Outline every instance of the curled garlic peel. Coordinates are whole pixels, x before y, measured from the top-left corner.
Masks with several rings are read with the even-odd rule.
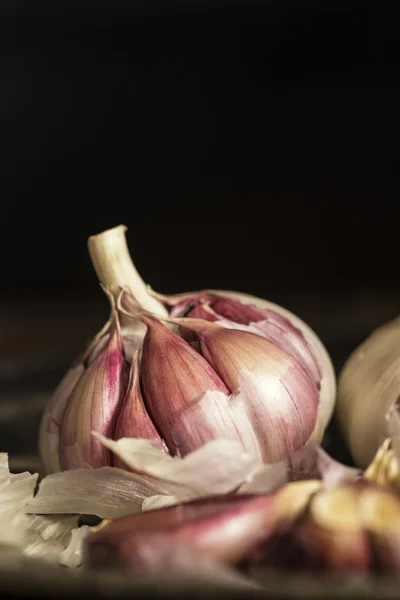
[[[144,284],[132,262],[126,246],[125,228],[118,227],[89,238],[89,248],[93,263],[103,286],[118,296],[127,288],[139,306],[153,316],[153,321],[142,324],[113,307],[112,319],[117,325],[118,338],[114,342],[112,359],[103,356],[109,351],[110,341],[105,342],[94,359],[95,367],[86,363],[72,390],[62,383],[62,401],[52,399],[43,419],[56,425],[51,438],[42,428],[40,446],[48,471],[57,471],[57,460],[46,460],[46,454],[53,453],[61,431],[58,447],[62,455],[59,461],[64,469],[80,466],[98,466],[110,464],[103,449],[86,440],[92,429],[108,436],[143,437],[151,436],[166,445],[166,451],[180,454],[189,452],[210,439],[240,439],[246,450],[258,452],[268,461],[280,460],[306,443],[310,439],[320,442],[332,413],[335,397],[335,376],[331,362],[325,348],[313,331],[300,319],[288,311],[270,302],[240,293],[209,290],[204,293],[216,296],[226,303],[240,302],[245,311],[265,311],[265,318],[258,322],[238,323],[223,317],[216,322],[225,356],[213,341],[200,341],[200,351],[161,322],[171,314],[165,297],[155,294]],[[272,439],[278,422],[284,442],[280,447]],[[269,419],[271,423],[269,436],[263,429]],[[94,456],[90,457],[90,448],[98,448],[98,456]],[[97,405],[107,398],[105,412]],[[304,379],[303,392],[295,386]],[[111,362],[114,366],[112,375],[107,369]],[[263,413],[255,411],[255,406],[263,407]],[[292,411],[285,411],[285,402]],[[57,411],[57,420],[51,419]],[[301,392],[306,400],[302,404]],[[89,378],[84,386],[81,381]]]

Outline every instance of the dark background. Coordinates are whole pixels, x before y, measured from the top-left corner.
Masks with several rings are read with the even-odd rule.
[[[1,178],[2,184],[0,292],[91,292],[95,282],[86,252],[86,237],[123,221],[129,227],[129,243],[140,270],[155,288],[168,292],[206,286],[239,289],[270,297],[284,289],[349,289],[360,285],[397,287],[399,156],[398,15],[390,3],[353,3],[235,2],[115,2],[3,2],[1,66]]]
[[[98,2],[78,1],[27,2],[2,0],[0,26],[0,179],[1,183],[0,240],[0,403],[16,393],[49,392],[85,341],[102,325],[108,309],[91,266],[86,247],[87,236],[120,223],[128,225],[128,242],[139,271],[154,289],[168,293],[207,287],[245,291],[283,304],[309,322],[327,346],[338,372],[349,353],[377,326],[398,314],[400,304],[399,265],[399,87],[398,10],[396,2],[218,2]],[[18,450],[22,436],[16,426],[10,441]]]

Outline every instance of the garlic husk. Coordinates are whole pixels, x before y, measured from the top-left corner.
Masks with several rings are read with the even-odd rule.
[[[39,474],[33,474],[26,472],[14,474],[9,470],[7,453],[0,453],[0,518],[1,544],[3,553],[9,552],[11,547],[16,552],[15,556],[19,561],[23,556],[43,559],[48,563],[57,563],[62,561],[66,566],[76,566],[79,561],[79,548],[72,561],[70,550],[71,535],[77,538],[73,533],[78,524],[78,515],[63,515],[47,516],[30,514],[27,507],[34,497]]]
[[[400,317],[374,331],[349,357],[342,370],[339,377],[337,408],[338,420],[345,440],[348,445],[355,463],[362,468],[368,467],[380,445],[387,436],[386,414],[395,403],[400,394]]]

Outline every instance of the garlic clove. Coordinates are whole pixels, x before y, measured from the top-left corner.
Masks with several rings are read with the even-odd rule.
[[[176,506],[147,512],[115,521],[87,538],[84,554],[86,566],[93,567],[117,566],[141,572],[159,572],[164,569],[166,558],[183,549],[225,564],[236,564],[254,547],[270,538],[282,520],[292,520],[303,510],[309,496],[315,492],[315,487],[306,482],[303,494],[301,485],[296,486],[295,493],[290,493],[290,485],[282,492],[261,496],[245,496],[213,497]]]
[[[174,415],[183,409],[207,391],[218,391],[228,394],[226,386],[206,360],[185,341],[171,331],[156,318],[149,315],[140,315],[141,320],[148,326],[142,349],[141,368],[141,382],[146,406],[153,420],[170,450],[176,452],[176,442],[173,435]]]
[[[62,469],[85,467],[97,468],[111,464],[111,457],[109,452],[99,441],[90,434],[93,429],[108,435],[113,435],[116,423],[117,415],[126,391],[127,366],[123,354],[117,318],[110,332],[110,336],[105,346],[83,373],[73,390],[62,418],[60,442],[60,463]]]
[[[180,455],[184,456],[194,449],[200,448],[206,443],[214,439],[237,440],[245,450],[249,452],[252,456],[261,458],[263,454],[255,429],[252,422],[247,414],[241,398],[237,393],[227,397],[223,392],[215,391],[208,391],[200,397],[196,399],[188,406],[174,414],[171,426],[171,430],[177,451]]]
[[[250,304],[245,304],[235,298],[221,297],[203,292],[199,294],[199,302],[183,316],[190,318],[199,318],[211,321],[215,321],[228,327],[247,329],[264,337],[290,354],[300,362],[319,387],[322,376],[321,369],[311,347],[300,328],[295,326],[289,318],[269,308],[262,309]]]
[[[122,405],[119,412],[115,431],[113,436],[115,440],[127,437],[133,437],[146,439],[157,440],[162,448],[168,453],[156,428],[146,410],[141,393],[139,381],[139,372],[138,355],[136,353],[132,361],[129,377],[128,388]],[[113,466],[121,468],[127,468],[127,464],[120,460],[118,456],[114,457]]]
[[[195,331],[199,338],[202,353],[231,391],[239,389],[246,412],[255,430],[256,436],[262,448],[262,455],[267,462],[276,462],[295,451],[305,444],[312,435],[317,420],[319,397],[317,387],[300,364],[287,353],[267,340],[253,333],[220,327],[216,324],[197,319],[182,319],[172,319],[172,321]]]
[[[276,462],[282,460],[304,446],[311,437],[316,423],[318,407],[318,395],[315,389],[304,377],[306,387],[302,388],[301,376],[290,371],[283,373],[279,372],[278,366],[275,362],[275,370],[270,367],[270,371],[260,375],[250,371],[240,371],[239,376],[239,395],[242,399],[247,414],[253,426],[260,445],[263,459],[267,462]]]

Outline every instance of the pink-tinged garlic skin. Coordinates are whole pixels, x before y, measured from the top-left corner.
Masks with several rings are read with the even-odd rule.
[[[251,295],[225,290],[217,290],[212,289],[171,296],[156,295],[163,302],[172,308],[170,316],[181,316],[187,313],[187,307],[193,308],[200,298],[207,303],[211,297],[228,298],[238,301],[246,307],[246,313],[240,312],[240,318],[247,322],[259,313],[252,312],[260,310],[259,316],[269,314],[269,327],[260,333],[272,341],[278,341],[280,326],[284,324],[281,319],[287,320],[297,332],[294,339],[288,336],[278,344],[290,353],[297,357],[302,356],[315,376],[320,382],[320,388],[318,416],[311,439],[318,443],[322,440],[324,431],[332,416],[336,398],[336,375],[329,354],[319,338],[315,333],[304,321],[288,310],[274,303]],[[318,377],[315,362],[318,366]],[[235,318],[239,318],[237,312]],[[220,304],[218,309],[222,310]]]
[[[146,410],[140,388],[138,358],[137,353],[133,358],[130,370],[128,388],[119,413],[114,435],[115,441],[127,437],[131,437],[156,440],[160,442],[160,447],[164,447],[162,444],[162,440],[155,426]],[[126,469],[127,465],[114,454],[113,462],[113,466]]]
[[[123,356],[120,333],[117,327],[112,327],[109,339],[105,346],[83,373],[73,390],[62,418],[60,442],[59,448],[61,469],[65,469],[90,467],[95,468],[112,465],[112,459],[110,453],[97,438],[91,435],[91,431],[97,431],[109,437],[113,437],[119,410],[126,392],[127,382],[127,365]]]
[[[313,353],[311,346],[308,342],[299,328],[294,326],[289,318],[271,309],[262,309],[250,304],[246,304],[234,298],[224,298],[209,294],[201,294],[197,302],[184,316],[190,318],[199,318],[214,322],[219,322],[226,327],[241,328],[236,326],[244,325],[243,330],[248,330],[264,337],[287,352],[299,361],[319,387],[321,379],[321,369]],[[185,312],[181,305],[180,312]],[[190,304],[196,301],[191,299]]]
[[[210,559],[229,564],[237,563],[253,546],[270,536],[275,523],[272,507],[277,500],[277,496],[243,496],[229,498],[215,497],[181,505],[142,513],[115,520],[87,538],[84,553],[84,564],[90,567],[105,567],[116,566],[130,569],[137,572],[161,572],[177,549],[183,549],[187,552],[205,555]]]
[[[160,574],[174,568],[179,568],[179,556],[182,551],[194,557],[206,556],[216,563],[235,566],[254,577],[265,577],[270,570],[315,571],[338,575],[385,573],[398,573],[400,569],[399,553],[400,541],[400,498],[386,489],[363,481],[338,485],[328,490],[319,481],[310,481],[289,483],[270,495],[216,496],[117,519],[87,537],[84,552],[84,566],[101,568],[116,567],[142,573]]]
[[[174,415],[171,430],[177,454],[184,456],[196,449],[200,448],[207,442],[218,439],[233,440],[238,441],[244,450],[254,457],[263,458],[263,452],[253,424],[247,413],[241,398],[232,396],[227,396],[222,392],[208,392]]]
[[[186,342],[171,331],[156,318],[145,316],[141,319],[147,324],[148,328],[143,344],[140,368],[142,387],[146,408],[160,432],[168,447],[173,452],[177,451],[172,429],[174,422],[175,414],[181,411],[208,391],[219,391],[227,395],[229,392],[224,384],[207,361]]]
[[[216,324],[196,319],[178,319],[179,323],[195,331],[199,335],[201,351],[232,393],[238,389],[243,394],[243,405],[260,445],[263,459],[267,462],[276,462],[286,457],[303,446],[311,436],[317,419],[319,398],[319,392],[314,382],[300,364],[290,355],[264,338],[252,333],[221,327]]]

